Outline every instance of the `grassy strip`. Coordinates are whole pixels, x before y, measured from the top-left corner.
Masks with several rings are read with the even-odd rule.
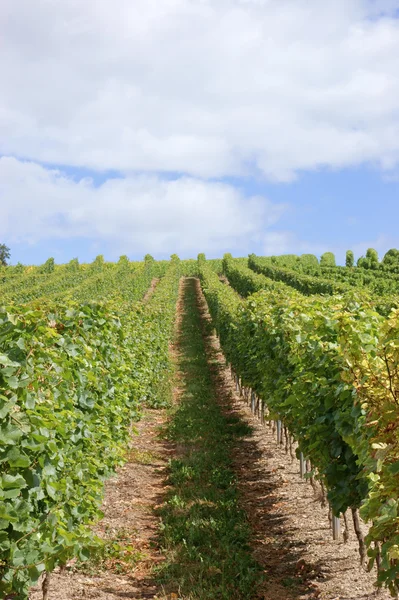
[[[160,511],[162,518],[161,540],[167,559],[158,572],[160,583],[185,598],[206,600],[225,599],[247,599],[256,597],[256,585],[260,578],[258,566],[252,557],[248,543],[250,533],[245,515],[238,506],[238,496],[230,454],[233,445],[237,444],[240,437],[248,435],[250,427],[233,416],[224,414],[216,399],[216,392],[210,368],[217,369],[217,359],[203,335],[204,323],[197,306],[197,297],[194,279],[186,279],[184,287],[184,315],[178,342],[179,353],[178,364],[181,380],[182,396],[166,431],[167,437],[174,442],[179,450],[179,457],[171,461],[169,479],[170,488],[165,503]]]

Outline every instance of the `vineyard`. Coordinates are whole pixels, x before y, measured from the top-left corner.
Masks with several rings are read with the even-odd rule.
[[[132,429],[146,411],[172,406],[177,364],[172,349],[175,342],[178,307],[182,300],[182,282],[199,281],[224,358],[241,401],[248,404],[263,426],[269,424],[278,445],[287,447],[304,478],[309,481],[329,509],[332,527],[331,540],[346,539],[349,519],[356,534],[362,568],[375,574],[375,583],[397,598],[399,591],[399,271],[393,263],[373,269],[372,255],[359,266],[340,267],[309,255],[297,256],[234,258],[227,253],[222,260],[209,260],[201,253],[196,260],[181,260],[174,254],[169,261],[156,261],[149,255],[136,263],[122,256],[117,263],[106,263],[101,255],[90,264],[80,265],[76,258],[66,265],[56,265],[51,258],[43,266],[0,267],[0,423],[1,455],[0,544],[1,598],[27,599],[39,580],[45,599],[49,597],[49,574],[73,561],[87,561],[95,544],[92,525],[101,520],[104,484],[124,463]],[[219,434],[232,452],[236,443],[211,403],[211,393],[205,386],[201,392],[193,386],[186,423],[199,419],[190,458],[197,457],[189,466],[176,462],[170,467],[171,481],[180,481],[187,469],[200,472],[194,494],[184,501],[192,506],[201,486],[218,488],[217,498],[211,502],[223,504],[219,532],[225,546],[213,537],[206,541],[207,551],[200,553],[198,540],[178,560],[195,574],[197,564],[206,562],[208,573],[231,582],[204,593],[192,591],[183,598],[257,598],[256,581],[261,578],[257,563],[246,557],[248,543],[234,486],[235,478],[227,454],[218,455],[212,444]],[[199,335],[196,359],[189,378],[200,381],[204,371],[201,326],[195,319],[181,324],[188,337],[183,346]],[[178,498],[174,493],[162,511],[163,537],[170,539],[186,526],[169,508]],[[169,433],[176,444],[187,442],[184,426]],[[201,458],[200,441],[206,438],[212,453]],[[203,428],[204,413],[215,428],[209,435]],[[186,295],[195,313],[195,289],[189,288]],[[215,567],[223,552],[235,561]],[[202,589],[208,589],[201,570]],[[189,533],[180,536],[189,545]]]

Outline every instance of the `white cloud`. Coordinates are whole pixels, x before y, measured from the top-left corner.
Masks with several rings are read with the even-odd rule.
[[[197,0],[63,0],[2,0],[0,31],[2,37],[0,116],[0,152],[38,161],[124,171],[172,171],[205,178],[259,171],[272,180],[290,180],[301,170],[313,169],[326,165],[335,169],[368,161],[388,170],[399,164],[399,22],[392,14],[399,5],[392,0]]]
[[[155,176],[144,175],[108,180],[97,188],[89,178],[76,182],[58,170],[50,170],[31,162],[23,162],[10,157],[2,157],[0,161],[0,196],[2,217],[0,221],[0,239],[5,238],[11,243],[40,241],[64,238],[68,239],[82,237],[109,243],[123,253],[148,252],[156,254],[177,252],[184,256],[195,256],[202,251],[221,254],[227,251],[247,252],[255,240],[259,240],[264,230],[277,223],[288,206],[273,203],[262,197],[244,198],[242,194],[230,185],[203,181],[189,177],[168,181]]]

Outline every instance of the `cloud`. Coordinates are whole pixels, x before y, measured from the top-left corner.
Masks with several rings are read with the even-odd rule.
[[[399,20],[394,18],[398,2],[383,0],[228,0],[86,0],[35,2],[29,0],[3,0],[1,26],[2,48],[0,114],[0,152],[43,162],[121,171],[180,172],[199,179],[260,173],[271,180],[290,181],[300,172],[325,166],[336,169],[368,162],[388,171],[399,164]]]
[[[156,254],[177,252],[184,256],[195,256],[201,251],[219,254],[228,251],[247,253],[255,241],[260,239],[265,229],[276,224],[288,207],[282,204],[274,204],[262,196],[246,198],[232,186],[223,183],[202,181],[191,177],[167,180],[151,175],[131,175],[125,178],[108,179],[97,188],[90,179],[74,180],[58,170],[45,168],[33,162],[23,162],[11,157],[1,157],[0,162],[0,197],[3,217],[0,222],[0,236],[12,243],[29,242],[33,244],[52,239],[86,238],[109,244],[123,253],[148,252]]]

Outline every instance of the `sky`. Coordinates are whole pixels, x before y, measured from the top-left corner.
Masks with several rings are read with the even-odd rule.
[[[382,256],[389,248],[399,247],[399,0],[126,0],[2,0],[0,17],[0,242],[11,247],[11,263],[40,264],[52,255],[59,264],[77,256],[84,263],[103,253],[106,260],[115,260],[123,253],[136,260],[148,253],[160,259],[176,253],[182,258],[196,257],[202,251],[209,257],[221,257],[226,251],[235,255],[334,252],[341,265],[349,248],[359,257],[371,246]]]

